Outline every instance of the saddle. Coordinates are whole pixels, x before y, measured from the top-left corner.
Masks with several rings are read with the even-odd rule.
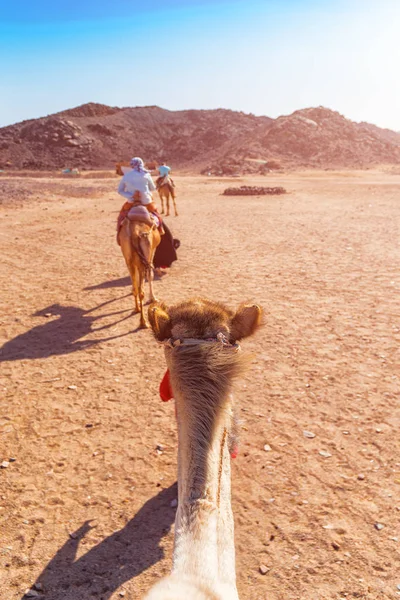
[[[173,193],[175,185],[170,175],[166,175],[162,176],[159,176],[156,181],[156,186],[158,190],[161,186],[166,185],[169,187],[171,193]]]
[[[127,218],[132,221],[137,221],[145,223],[150,226],[155,225],[158,229],[159,225],[159,220],[155,214],[150,213],[146,207],[142,205],[132,206],[127,215]]]

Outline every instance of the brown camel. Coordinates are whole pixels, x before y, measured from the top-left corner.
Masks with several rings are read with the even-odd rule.
[[[130,274],[132,282],[132,290],[134,298],[136,312],[140,312],[140,327],[144,328],[148,326],[144,314],[143,302],[144,300],[144,283],[146,274],[149,282],[150,301],[154,302],[156,299],[153,292],[153,261],[155,251],[160,242],[161,238],[159,231],[155,225],[150,225],[146,223],[125,218],[119,232],[119,240],[122,252]]]
[[[166,216],[170,216],[170,198],[172,198],[175,212],[175,216],[178,216],[177,207],[176,209],[175,189],[168,178],[158,187],[158,191],[161,202],[161,214],[164,214],[164,200],[167,211]]]
[[[234,529],[231,505],[231,485],[229,439],[233,418],[233,400],[231,392],[233,379],[242,371],[244,361],[238,340],[253,334],[260,325],[262,311],[258,305],[243,305],[234,313],[223,305],[202,299],[193,299],[170,308],[157,303],[149,307],[149,319],[156,339],[164,343],[166,360],[170,375],[171,394],[175,398],[178,428],[178,505],[175,523],[175,536],[172,572],[151,589],[145,600],[238,600],[235,569]]]
[[[117,175],[122,176],[131,169],[130,163],[128,162],[121,161],[115,164],[115,171]]]

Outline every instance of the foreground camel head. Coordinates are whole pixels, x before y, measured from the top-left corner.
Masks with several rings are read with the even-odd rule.
[[[242,304],[235,313],[221,303],[199,298],[194,298],[169,308],[163,303],[153,303],[149,308],[149,320],[156,339],[161,342],[170,338],[179,339],[215,339],[221,332],[231,344],[235,344],[238,341],[253,334],[260,325],[262,312],[258,305]]]
[[[149,308],[148,314],[150,325],[157,340],[165,343],[165,354],[178,413],[187,414],[188,405],[179,399],[199,394],[203,397],[194,408],[196,412],[200,408],[203,418],[210,422],[214,417],[218,406],[225,403],[232,404],[230,394],[233,379],[242,373],[248,362],[239,349],[238,341],[253,334],[261,323],[262,312],[260,306],[253,304],[241,304],[235,313],[221,303],[199,298],[194,298],[168,308],[164,303],[154,302]],[[236,421],[233,407],[229,405],[229,410],[232,414],[232,421],[229,429],[231,450],[237,443],[236,436]]]
[[[169,308],[165,304],[153,303],[149,309],[149,320],[156,339],[164,343],[172,390],[176,403],[178,431],[178,508],[176,513],[173,564],[171,575],[159,582],[146,596],[146,600],[238,600],[235,570],[234,528],[230,493],[230,438],[234,423],[232,387],[234,377],[242,371],[243,359],[238,341],[254,333],[260,324],[262,311],[258,305],[241,305],[235,313],[222,304],[199,298],[195,298]]]

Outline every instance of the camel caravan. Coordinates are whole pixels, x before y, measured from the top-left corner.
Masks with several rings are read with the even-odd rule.
[[[156,184],[161,203],[161,214],[166,214],[166,216],[170,216],[170,199],[172,200],[174,208],[175,216],[178,216],[176,204],[175,186],[172,179],[168,173],[163,176],[160,172],[160,177],[157,179]],[[132,170],[130,162],[121,161],[115,164],[115,173],[120,176],[123,176],[127,173]],[[157,163],[153,161],[144,163],[146,168],[151,174],[157,171]],[[166,207],[166,213],[164,212]]]
[[[167,217],[169,213],[169,193],[175,186],[169,174],[170,168],[163,164],[158,168],[160,175],[155,184],[152,178],[150,172],[141,158],[137,157],[130,160],[129,166],[121,162],[116,164],[116,173],[123,173],[117,192],[126,199],[119,214],[117,225],[117,241],[120,246],[131,277],[135,311],[140,313],[140,328],[148,327],[144,313],[144,281],[148,279],[150,291],[150,302],[155,300],[153,289],[153,277],[155,268],[163,275],[162,268],[166,269],[177,259],[176,251],[180,244],[179,240],[174,239],[170,230],[161,217],[164,212],[165,187],[169,190],[167,196]],[[162,210],[160,215],[151,195],[158,188],[162,204]],[[176,217],[177,215],[174,191],[173,196]]]
[[[246,363],[238,342],[254,333],[260,327],[262,311],[258,305],[243,305],[234,313],[221,304],[202,299],[193,299],[170,308],[158,303],[149,306],[148,316],[156,340],[164,345],[166,360],[169,392],[164,398],[175,397],[178,432],[178,505],[176,515],[172,573],[154,586],[144,600],[238,600],[235,569],[234,524],[231,503],[231,455],[236,445],[233,397],[231,391],[233,379],[241,373]]]

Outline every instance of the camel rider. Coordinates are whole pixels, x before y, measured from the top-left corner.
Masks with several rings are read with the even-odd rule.
[[[170,176],[171,168],[164,163],[166,162],[163,162],[158,168],[159,176],[156,181],[156,185],[158,190],[164,183],[168,183],[173,187],[175,187],[174,183],[171,177]],[[171,192],[172,194],[172,189]]]
[[[139,201],[137,200],[138,192],[140,193],[140,204],[144,205],[150,212],[155,214],[158,218],[160,223],[160,233],[163,233],[162,220],[153,201],[151,192],[157,189],[150,174],[145,168],[143,160],[139,156],[131,159],[130,163],[132,170],[126,173],[121,180],[118,189],[118,193],[124,197],[126,201],[121,210],[118,218],[117,227],[117,237],[123,221],[134,204]]]

